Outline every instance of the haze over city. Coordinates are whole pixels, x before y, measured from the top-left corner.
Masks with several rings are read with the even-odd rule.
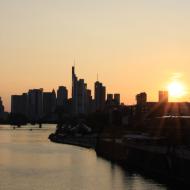
[[[46,0],[34,1],[28,0],[8,1],[0,0],[0,24],[1,28],[0,33],[0,48],[1,54],[0,58],[1,70],[0,91],[6,110],[10,112],[10,98],[11,94],[19,94],[33,88],[43,88],[48,91],[61,85],[67,86],[71,95],[71,67],[76,59],[76,69],[80,78],[84,78],[87,83],[89,88],[93,90],[97,75],[99,72],[99,80],[106,85],[108,94],[116,91],[121,94],[121,99],[123,103],[132,104],[135,102],[135,94],[146,90],[149,100],[157,101],[158,90],[164,90],[174,81],[178,81],[183,87],[184,93],[176,99],[179,101],[189,101],[190,97],[189,93],[190,83],[189,72],[190,52],[189,21],[190,17],[189,6],[190,2],[185,0],[167,1],[162,0],[158,1],[142,0],[127,1],[121,0],[117,1],[109,0],[98,1],[86,0],[82,0],[78,1],[74,0],[58,0],[54,1]],[[172,96],[170,100],[175,101],[176,97]]]

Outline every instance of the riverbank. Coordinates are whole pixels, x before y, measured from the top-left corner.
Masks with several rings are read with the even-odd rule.
[[[54,134],[50,134],[49,138],[52,142],[65,144],[79,146],[79,147],[90,148],[95,149],[97,141],[97,139],[96,135],[76,136],[75,137],[71,136],[64,136],[60,134],[56,134],[52,133]]]
[[[155,176],[163,180],[168,181],[175,181],[176,184],[190,184],[189,180],[190,162],[190,151],[184,148],[185,147],[180,147],[176,148],[175,152],[168,151],[168,147],[164,145],[156,145],[133,143],[129,141],[125,142],[120,138],[98,137],[94,135],[78,136],[72,137],[74,136],[66,136],[55,134],[50,134],[49,139],[53,142],[60,143],[95,149],[97,155],[106,159],[120,164],[125,168],[133,168],[143,172],[148,173],[150,177]]]
[[[122,139],[112,139],[106,138],[108,139],[100,139],[97,144],[96,149],[97,155],[98,155],[114,162],[116,162],[127,168],[134,168],[145,173],[147,173],[152,176],[156,176],[166,181],[171,182],[178,184],[185,184],[190,185],[189,177],[190,165],[190,151],[184,147],[180,146],[176,148],[174,152],[172,151],[168,151],[168,147],[164,145],[154,145],[134,143],[130,142],[122,143]]]
[[[160,176],[167,181],[174,181],[178,183],[186,184],[190,185],[189,177],[190,165],[190,148],[189,136],[190,132],[188,122],[182,118],[177,118],[181,123],[180,129],[172,124],[176,124],[176,118],[172,118],[164,118],[165,124],[161,132],[159,127],[162,119],[148,120],[142,125],[125,128],[114,125],[104,126],[93,141],[92,139],[93,130],[82,123],[73,125],[67,124],[58,126],[55,134],[50,136],[50,140],[61,143],[68,144],[90,148],[94,148],[98,156],[105,158],[108,160],[122,164],[122,166],[136,168],[152,175]]]

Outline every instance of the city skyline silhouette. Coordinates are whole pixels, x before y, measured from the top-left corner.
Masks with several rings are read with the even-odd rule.
[[[159,101],[158,92],[159,91],[161,90],[168,91],[168,98],[170,102],[189,102],[190,100],[190,98],[187,98],[189,92],[185,91],[189,87],[185,86],[186,89],[183,89],[182,96],[176,97],[175,91],[178,90],[180,91],[184,86],[175,86],[176,81],[180,85],[180,82],[181,76],[179,73],[175,73],[171,78],[171,82],[169,84],[168,82],[168,87],[165,83],[165,87],[161,89],[157,89],[156,93],[156,97],[153,99],[152,100],[148,93],[148,100],[151,101],[155,101],[153,102]],[[58,87],[63,86],[67,88],[68,90],[68,98],[72,98],[72,85],[68,85],[71,86],[69,87],[61,84],[56,87],[54,87],[51,89],[45,89],[41,86],[37,87],[33,87],[25,90],[25,91],[17,93],[13,93],[9,96],[14,95],[18,95],[24,93],[25,93],[30,89],[43,89],[43,92],[49,92],[55,89],[56,91]],[[135,97],[138,93],[143,92],[143,91],[147,93],[147,91],[146,90],[142,90],[133,95],[133,100],[128,102],[126,101],[128,97],[123,97],[119,92],[119,91],[116,90],[111,92],[108,91],[107,94],[111,94],[118,93],[120,94],[121,95],[121,102],[127,105],[132,105],[136,103],[136,101]],[[8,103],[6,102],[5,102],[4,106],[6,111],[10,112],[11,108],[9,107],[11,106],[10,104],[11,102],[9,97]],[[90,86],[89,88],[91,91],[93,99],[94,97],[95,99],[94,90],[94,85],[91,90]],[[99,80],[99,77],[97,73],[97,77],[93,84],[97,81],[103,82]],[[74,60],[73,68],[74,66],[75,67],[76,63]],[[81,78],[86,81],[84,82],[89,81],[81,77]],[[107,86],[105,87],[109,89],[109,87]],[[180,88],[181,89],[176,89],[176,88]],[[181,93],[182,92],[177,92],[177,93]],[[71,74],[70,79],[72,75]],[[86,84],[89,86],[87,83]],[[8,107],[7,104],[9,105]],[[71,69],[70,70],[71,72]],[[78,76],[78,73],[77,74]],[[173,89],[170,89],[171,88]],[[172,94],[173,93],[175,94]]]
[[[19,94],[29,89],[42,87],[48,91],[61,85],[67,86],[71,90],[70,66],[72,66],[74,56],[76,60],[76,69],[79,76],[85,79],[88,85],[92,90],[95,79],[98,71],[100,80],[107,86],[109,92],[117,90],[122,96],[122,102],[129,104],[135,103],[135,95],[142,91],[146,91],[151,101],[157,100],[157,91],[165,88],[176,74],[180,75],[180,80],[186,84],[188,93],[181,101],[189,101],[189,89],[190,79],[188,76],[190,57],[188,53],[190,49],[189,42],[189,22],[190,15],[188,7],[190,3],[187,1],[155,1],[145,0],[126,1],[120,0],[116,2],[112,0],[82,1],[65,1],[56,0],[56,3],[52,1],[16,1],[0,1],[0,24],[2,29],[0,32],[1,39],[0,48],[1,52],[0,61],[2,73],[0,83],[1,89],[0,94],[5,105],[6,109],[10,108],[10,94]]]

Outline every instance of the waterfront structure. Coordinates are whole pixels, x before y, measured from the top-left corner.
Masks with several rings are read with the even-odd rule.
[[[40,89],[35,89],[29,90],[28,95],[28,116],[30,120],[35,121],[36,121],[42,118],[43,114],[43,90],[42,88]]]
[[[11,98],[11,113],[14,114],[18,114],[20,115],[27,116],[27,99],[28,101],[27,97],[28,99],[27,93],[23,93],[22,95],[12,95]]]
[[[52,92],[43,92],[43,115],[46,116],[53,114],[56,108],[56,94],[54,89]]]
[[[167,103],[168,101],[168,91],[159,91],[159,102],[162,103]]]
[[[103,111],[103,110],[105,107],[106,89],[106,87],[102,85],[104,84],[100,83],[102,82],[96,81],[94,87],[94,91],[95,103],[96,111]]]
[[[68,98],[68,91],[66,87],[64,86],[59,86],[58,90],[57,91],[57,99],[56,103],[57,101],[57,106],[60,107],[62,107],[66,105]]]

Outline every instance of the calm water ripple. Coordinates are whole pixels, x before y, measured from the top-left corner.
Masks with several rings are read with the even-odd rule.
[[[92,150],[82,148],[73,146],[51,143],[48,139],[49,134],[55,130],[55,125],[43,125],[43,129],[39,129],[35,126],[27,126],[20,129],[13,130],[10,126],[0,126],[0,190],[98,190],[160,190],[168,189],[163,185],[157,184],[153,181],[145,178],[137,174],[131,174],[126,172],[119,166],[111,163],[96,156],[96,153]],[[29,130],[31,127],[33,130]]]

